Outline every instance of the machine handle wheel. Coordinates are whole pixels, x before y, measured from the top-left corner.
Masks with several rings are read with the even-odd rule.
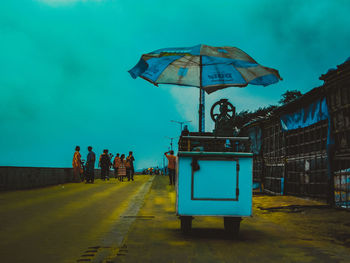
[[[234,118],[235,114],[235,107],[226,99],[222,99],[213,104],[213,105],[210,112],[212,120],[215,122],[219,117],[221,118],[225,118],[230,119]],[[214,113],[214,111],[218,106],[219,108],[220,113]]]

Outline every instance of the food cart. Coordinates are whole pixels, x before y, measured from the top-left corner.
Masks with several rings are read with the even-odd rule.
[[[188,233],[191,231],[192,221],[196,216],[219,216],[224,218],[224,226],[226,231],[234,235],[238,234],[242,217],[248,217],[252,215],[252,159],[253,155],[249,150],[249,137],[243,137],[221,136],[217,126],[213,133],[202,133],[195,132],[182,135],[179,140],[179,145],[176,180],[176,211],[181,221],[181,228],[184,233]]]

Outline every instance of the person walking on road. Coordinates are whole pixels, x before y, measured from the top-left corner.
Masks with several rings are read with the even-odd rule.
[[[126,176],[128,180],[129,182],[130,180],[130,175],[131,165],[127,157],[125,160],[126,174]]]
[[[109,171],[111,164],[110,156],[107,149],[106,148],[100,156],[99,163],[100,168],[101,166],[101,179],[104,180],[109,180]]]
[[[76,146],[74,155],[73,156],[72,167],[73,165],[73,181],[76,182],[81,182],[80,175],[82,171],[81,155],[79,151],[80,151],[80,147],[78,146]]]
[[[172,150],[170,151],[164,153],[164,154],[168,160],[168,164],[169,178],[170,182],[169,185],[175,185],[175,170],[176,160],[176,156],[174,156],[174,151]]]
[[[121,154],[117,153],[113,161],[113,165],[115,177],[116,179],[117,177],[120,182],[120,179],[118,175],[118,168],[120,163],[120,159],[119,155]]]
[[[128,181],[132,180],[133,182],[134,180],[134,167],[133,163],[135,159],[133,156],[133,152],[131,151],[130,150],[129,155],[126,160],[127,164],[127,171]]]
[[[86,183],[94,183],[94,169],[96,157],[95,153],[92,151],[92,147],[90,146],[89,145],[88,150],[89,152],[87,156],[86,167]]]
[[[126,162],[124,158],[125,158],[125,156],[123,153],[120,158],[120,160],[118,168],[118,177],[119,177],[121,182],[123,182],[125,176],[127,175],[126,170]]]

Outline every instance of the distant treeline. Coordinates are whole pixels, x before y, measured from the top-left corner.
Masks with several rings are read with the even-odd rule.
[[[242,126],[259,117],[263,117],[271,113],[280,106],[287,104],[288,103],[302,96],[301,92],[297,90],[290,90],[292,91],[287,90],[284,94],[281,95],[282,98],[279,101],[279,106],[277,105],[270,105],[266,107],[261,107],[254,111],[244,110],[238,113],[235,118],[235,126],[240,129]]]

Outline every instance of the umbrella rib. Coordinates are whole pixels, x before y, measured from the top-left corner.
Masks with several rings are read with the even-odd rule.
[[[248,86],[248,81],[247,80],[239,70],[237,70],[231,63],[232,68],[233,66],[235,70],[239,73],[246,83]]]
[[[146,77],[142,76],[139,77],[142,78],[147,81],[158,87],[158,84],[155,82]]]
[[[169,64],[172,65],[174,64],[172,63],[175,63],[177,67],[178,66],[184,66],[184,67],[189,65],[191,63],[197,66],[200,64],[190,59],[186,56],[182,56],[184,57],[181,57],[181,59],[186,59],[186,61],[182,61],[176,60]],[[197,57],[195,56],[194,56],[192,57]]]

